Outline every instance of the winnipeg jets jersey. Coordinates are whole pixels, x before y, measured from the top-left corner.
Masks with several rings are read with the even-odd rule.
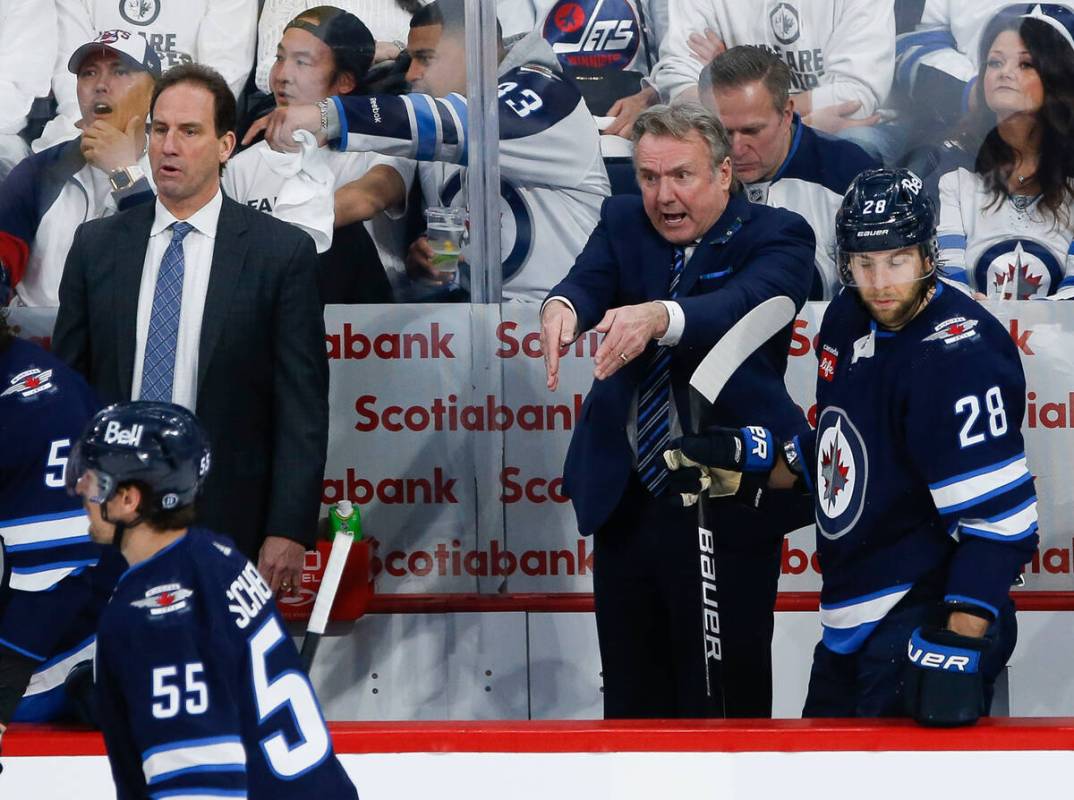
[[[315,154],[323,164],[324,180],[319,169],[312,174],[303,169],[301,153],[274,152],[263,140],[228,161],[222,179],[222,189],[230,198],[297,226],[311,235],[320,253],[331,247],[334,225],[334,193],[341,187],[362,177],[376,165],[385,165],[396,171],[407,189],[413,181],[416,163],[410,160],[360,152],[346,153],[322,149]],[[377,247],[383,267],[400,275],[406,272],[402,257],[405,250],[405,208],[388,210],[363,223]]]
[[[813,108],[820,108],[847,101],[858,101],[863,105],[856,116],[870,116],[883,101],[890,89],[894,64],[895,23],[892,0],[808,0],[768,0],[744,5],[740,0],[676,0],[669,4],[668,36],[660,43],[661,60],[652,76],[664,99],[672,99],[685,89],[696,86],[702,64],[693,55],[688,42],[690,34],[712,30],[728,48],[739,45],[764,46],[785,60],[791,70],[793,91],[812,91]]]
[[[897,333],[880,330],[850,291],[843,291],[828,307],[819,333],[818,411],[813,466],[818,552],[823,572],[820,613],[825,646],[838,653],[856,652],[878,623],[919,580],[942,578],[946,600],[973,604],[997,614],[1022,566],[1031,558],[1038,542],[1036,498],[1021,433],[1025,402],[1025,381],[1017,350],[1003,326],[974,300],[940,284],[928,306]]]
[[[201,800],[230,797],[258,800],[356,800],[358,794],[335,755],[317,699],[274,604],[273,594],[254,566],[239,553],[230,539],[193,527],[184,536],[123,574],[100,622],[95,676],[99,713],[119,800],[178,797]]]
[[[537,30],[552,47],[561,64],[567,66],[614,70],[632,70],[647,74],[658,59],[659,32],[654,26],[658,21],[653,0],[514,0],[499,4],[497,12],[505,36]]]
[[[502,258],[504,299],[540,301],[569,270],[597,222],[602,201],[611,191],[601,156],[598,131],[577,89],[564,79],[550,46],[535,32],[516,44],[500,64],[499,87]],[[343,130],[339,149],[368,150],[430,163],[420,165],[419,173],[427,204],[466,206],[467,191],[463,191],[469,152],[467,136],[468,103],[459,93],[438,99],[423,94],[335,97]]]
[[[831,299],[839,290],[841,283],[835,260],[835,217],[850,184],[861,171],[880,166],[866,152],[853,143],[824,135],[803,124],[796,113],[793,136],[788,155],[771,180],[745,185],[747,197],[753,202],[794,211],[806,219],[816,236],[815,272],[810,300]]]
[[[64,710],[63,683],[71,666],[92,658],[97,617],[106,602],[117,574],[116,559],[108,559],[100,570],[95,569],[103,549],[89,540],[87,519],[80,500],[66,493],[64,473],[71,444],[76,441],[95,410],[96,402],[88,386],[76,373],[37,345],[16,339],[0,355],[0,542],[6,579],[0,587],[0,646],[39,662],[15,718],[30,721],[49,720]]]
[[[1057,224],[1048,210],[1042,208],[1039,197],[1013,197],[997,206],[979,175],[964,167],[944,174],[939,180],[940,214],[938,237],[942,262],[949,276],[994,299],[1028,299],[1048,297],[1059,299],[1074,297],[1074,207],[1068,203],[1065,208],[1069,221]]]

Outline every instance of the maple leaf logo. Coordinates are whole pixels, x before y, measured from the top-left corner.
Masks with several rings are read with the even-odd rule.
[[[825,482],[824,499],[830,507],[834,505],[838,498],[839,493],[846,489],[850,468],[843,463],[841,449],[834,440],[827,451],[821,454],[821,471],[822,477]]]

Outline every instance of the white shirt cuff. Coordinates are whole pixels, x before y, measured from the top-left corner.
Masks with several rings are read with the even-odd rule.
[[[576,322],[572,337],[572,341],[577,338],[580,332],[578,330],[578,314],[572,302],[567,298],[563,296],[553,296],[548,298],[542,303],[539,314],[539,320],[543,315],[545,308],[550,302],[558,300],[567,306],[575,316]]]
[[[657,344],[661,346],[673,346],[678,344],[682,336],[685,325],[685,317],[680,305],[676,301],[662,300],[658,300],[667,310],[669,317],[669,322],[667,330],[663,337],[657,340]]]

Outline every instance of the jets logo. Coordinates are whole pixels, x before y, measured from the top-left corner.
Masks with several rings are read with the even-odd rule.
[[[800,21],[799,14],[796,8],[788,3],[784,2],[778,4],[769,15],[770,24],[776,39],[783,45],[789,45],[797,41],[800,35]]]
[[[817,468],[818,481],[816,503],[818,528],[827,539],[837,539],[846,534],[861,516],[868,473],[868,461],[862,438],[843,410],[835,407],[824,409],[818,421]]]
[[[928,335],[921,341],[941,341],[946,345],[951,345],[966,339],[975,338],[978,334],[976,330],[979,321],[959,316],[945,321],[935,326],[934,333]]]
[[[568,66],[608,69],[625,69],[632,63],[640,47],[640,23],[633,5],[627,0],[558,0],[546,15],[542,35],[551,44],[561,63]]]
[[[146,591],[143,599],[130,602],[132,607],[143,609],[148,609],[149,617],[155,617],[183,610],[189,607],[188,601],[194,592],[178,583],[170,583],[151,588]]]
[[[134,25],[145,26],[152,24],[157,18],[161,10],[161,0],[119,0],[119,12],[124,19]]]
[[[975,269],[976,286],[991,299],[1017,299],[1021,300],[1052,295],[1062,279],[1063,269],[1055,255],[1048,248],[1029,240],[1006,240],[990,247],[978,258]]]
[[[16,395],[23,400],[31,400],[39,396],[53,393],[57,391],[55,385],[51,382],[52,370],[42,370],[31,366],[30,368],[17,374],[11,378],[7,386],[0,393],[0,397]]]

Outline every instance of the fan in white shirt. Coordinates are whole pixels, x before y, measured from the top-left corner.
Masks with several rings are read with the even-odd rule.
[[[402,216],[405,209],[407,189],[414,177],[414,161],[368,153],[348,153],[308,147],[297,153],[275,153],[261,141],[229,161],[223,177],[223,189],[229,197],[298,226],[311,235],[320,253],[331,248],[334,228],[362,221],[375,244],[388,275],[402,275]],[[354,15],[334,7],[320,6],[300,12],[288,25],[279,41],[268,79],[278,107],[314,103],[328,96],[350,94],[364,90],[363,80],[373,58],[375,42],[365,24]]]

